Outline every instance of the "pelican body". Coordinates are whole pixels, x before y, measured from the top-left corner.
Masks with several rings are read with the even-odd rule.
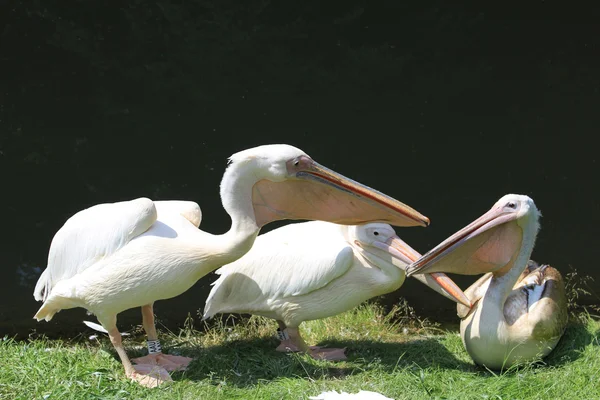
[[[185,368],[192,359],[163,354],[155,331],[153,307],[155,301],[174,297],[186,291],[198,280],[210,272],[239,258],[251,248],[261,227],[273,221],[287,219],[313,219],[348,224],[376,221],[383,221],[400,226],[428,226],[429,219],[401,202],[345,177],[317,163],[300,149],[287,145],[265,145],[242,151],[231,156],[220,186],[221,201],[232,222],[231,227],[226,233],[215,235],[200,230],[201,212],[197,203],[185,201],[154,201],[144,198],[121,202],[96,205],[73,215],[56,234],[51,243],[47,267],[39,278],[34,293],[35,300],[44,302],[33,318],[50,321],[59,310],[81,307],[93,312],[109,336],[122,361],[127,376],[147,386],[155,386],[171,377],[166,371]],[[116,327],[117,314],[133,307],[142,307],[143,326],[148,336],[148,356],[134,360],[138,365],[132,365],[122,345],[121,336]]]
[[[213,283],[213,287],[206,301],[204,318],[210,318],[219,313],[246,313],[264,316],[278,321],[281,343],[277,351],[303,351],[318,359],[338,360],[345,359],[344,349],[326,349],[316,346],[308,347],[297,330],[303,321],[326,318],[346,311],[373,297],[397,290],[403,283],[405,278],[404,267],[421,256],[397,236],[390,224],[372,223],[355,226],[349,226],[319,221],[312,221],[287,225],[259,236],[251,250],[242,257],[216,271],[220,277]],[[463,292],[443,273],[415,277],[435,290],[455,301],[470,305]]]
[[[530,259],[539,229],[539,211],[531,198],[520,195],[505,195],[485,214],[443,242],[407,268],[407,274],[441,271],[463,274],[485,274],[464,292],[473,304],[471,309],[459,305],[457,309],[461,322],[460,332],[465,348],[475,363],[491,369],[499,370],[521,363],[530,362],[545,356],[552,351],[563,334],[568,321],[564,283],[558,270],[546,265],[539,266]]]

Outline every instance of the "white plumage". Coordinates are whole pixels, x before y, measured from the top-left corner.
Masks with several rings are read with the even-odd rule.
[[[206,300],[204,318],[212,318],[216,313],[231,312],[239,312],[239,307],[244,307],[244,312],[259,312],[263,315],[272,303],[282,298],[305,295],[325,286],[348,271],[354,261],[354,253],[341,234],[341,226],[318,221],[292,224],[274,230],[259,236],[253,247],[242,260],[228,264],[216,271],[220,277],[212,285],[214,286]],[[272,318],[275,314],[265,315]]]
[[[79,212],[69,219],[52,240],[47,268],[41,275],[34,291],[34,298],[44,302],[34,318],[49,321],[62,309],[83,307],[95,314],[103,328],[107,331],[123,363],[127,376],[151,387],[170,378],[165,369],[173,370],[185,367],[192,359],[162,354],[154,325],[153,303],[158,300],[171,298],[184,292],[207,273],[240,257],[250,249],[261,227],[272,221],[283,219],[319,219],[350,224],[356,221],[385,220],[401,226],[427,226],[428,219],[408,206],[321,166],[299,149],[286,145],[266,145],[234,154],[222,180],[220,189],[223,206],[232,219],[232,226],[225,234],[215,235],[199,230],[201,212],[197,203],[185,201],[153,201],[146,198],[94,206]],[[133,307],[141,307],[144,327],[148,336],[148,346],[154,353],[136,360],[139,364],[133,367],[123,348],[116,324],[116,314]]]
[[[111,255],[130,241],[150,228],[157,218],[156,210],[153,202],[145,197],[135,200],[109,204],[100,204],[81,211],[70,217],[53,238],[50,249],[47,267],[38,281],[34,291],[34,298],[38,301],[45,301],[56,283],[72,277],[85,270],[99,261]]]
[[[260,315],[277,320],[284,335],[279,351],[308,351],[313,357],[333,360],[346,358],[342,350],[306,346],[298,331],[299,325],[304,321],[328,317],[348,310],[373,297],[394,291],[403,284],[405,276],[403,267],[418,258],[419,254],[398,238],[390,224],[374,223],[357,226],[348,226],[318,221],[311,221],[287,225],[259,236],[251,250],[241,258],[215,271],[220,277],[213,283],[213,287],[206,301],[204,318],[210,318],[219,313],[247,313]],[[457,301],[440,286],[441,281],[450,293],[463,293],[444,274],[434,276],[417,276],[417,278],[437,291]]]
[[[437,246],[408,268],[408,274],[439,271],[467,274],[486,273],[464,292],[473,304],[473,308],[458,305],[458,314],[461,319],[461,334],[466,350],[476,363],[491,369],[503,369],[522,362],[529,362],[547,355],[552,351],[563,334],[568,320],[565,289],[560,273],[555,269],[546,265],[540,267],[529,259],[532,253],[539,228],[539,212],[533,200],[527,196],[509,194],[503,197],[485,214]]]
[[[167,212],[158,219],[154,202],[145,198],[130,201],[95,206],[75,214],[56,235],[51,245],[48,267],[36,286],[45,290],[36,292],[36,298],[45,299],[35,318],[51,320],[55,313],[66,308],[83,307],[95,314],[101,322],[126,309],[151,303],[157,300],[173,297],[190,288],[198,278],[211,271],[187,266],[201,260],[202,255],[187,254],[188,250],[194,250],[186,245],[195,241],[202,241],[206,235],[180,214]],[[170,275],[174,269],[178,270],[178,279],[173,279]],[[147,287],[154,287],[156,291],[148,291]],[[171,268],[159,268],[168,264]]]

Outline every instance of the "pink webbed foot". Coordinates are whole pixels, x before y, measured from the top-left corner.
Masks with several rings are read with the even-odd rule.
[[[143,386],[147,387],[152,388],[156,387],[165,382],[171,382],[172,380],[169,374],[165,369],[161,367],[156,365],[142,364],[138,364],[133,366],[135,370],[132,374],[128,375],[129,378]]]
[[[155,366],[159,366],[163,368],[168,371],[182,371],[186,369],[189,364],[193,359],[188,357],[178,356],[160,353],[156,353],[141,357],[133,359],[131,360],[137,364],[143,364]]]

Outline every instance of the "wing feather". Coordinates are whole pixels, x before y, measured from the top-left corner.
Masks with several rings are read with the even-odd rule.
[[[206,301],[204,318],[209,318],[223,310],[230,312],[246,312],[249,303],[267,304],[274,299],[304,295],[325,286],[348,271],[353,264],[354,258],[353,250],[345,240],[339,226],[334,224],[318,221],[311,221],[302,223],[290,224],[259,236],[251,250],[238,260],[222,267],[215,272],[221,276],[213,283],[213,287]]]
[[[180,214],[197,228],[200,226],[202,215],[200,207],[196,202],[190,201],[170,200],[165,201],[153,201],[158,214],[158,218],[160,219],[162,214],[168,214],[173,213]]]
[[[100,260],[114,253],[125,245],[131,240],[148,230],[157,219],[157,212],[152,200],[145,198],[139,198],[134,200],[96,205],[81,211],[72,216],[54,236],[50,248],[47,267],[38,280],[34,293],[35,300],[44,301],[48,296],[53,287],[62,280],[70,278],[93,265]]]

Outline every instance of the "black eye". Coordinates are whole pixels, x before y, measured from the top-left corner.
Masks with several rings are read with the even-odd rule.
[[[515,209],[517,206],[515,202],[509,202],[508,204],[507,202],[507,207]]]
[[[296,160],[294,163],[295,166],[298,166],[299,164],[299,160]]]
[[[379,234],[379,232],[375,231],[373,232],[375,236],[378,236]]]

